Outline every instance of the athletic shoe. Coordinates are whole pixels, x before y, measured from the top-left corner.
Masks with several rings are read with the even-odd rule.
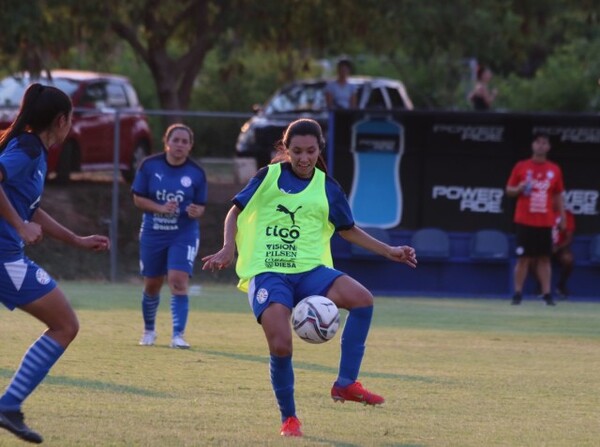
[[[551,296],[549,295],[545,295],[543,298],[545,305],[550,306],[555,306],[556,304],[553,300]]]
[[[184,349],[189,349],[190,345],[185,341],[181,335],[174,335],[172,339],[170,346],[171,348]]]
[[[568,288],[559,286],[556,288],[556,292],[559,300],[568,300],[569,294]]]
[[[297,417],[291,416],[286,419],[283,423],[281,429],[281,433],[280,431],[281,436],[292,437],[300,437],[304,435],[300,429],[301,423]]]
[[[522,300],[522,295],[519,293],[515,293],[512,298],[511,305],[520,305]]]
[[[146,330],[143,335],[139,343],[139,345],[144,346],[150,346],[154,345],[156,338],[157,335],[155,331],[152,331]]]
[[[366,405],[378,405],[384,403],[384,398],[365,389],[360,382],[355,382],[345,387],[341,387],[335,383],[331,390],[331,396],[333,400],[343,402],[347,400],[363,403]]]
[[[43,442],[42,436],[29,428],[24,422],[24,414],[20,411],[0,411],[0,427],[4,428],[23,440],[38,444]]]

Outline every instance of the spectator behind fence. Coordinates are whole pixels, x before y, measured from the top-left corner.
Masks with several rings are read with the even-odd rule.
[[[292,309],[303,298],[314,294],[326,296],[341,308],[349,311],[341,338],[341,355],[338,376],[329,393],[335,401],[354,401],[372,405],[383,404],[384,398],[367,390],[357,380],[365,349],[365,344],[373,313],[373,296],[365,287],[347,275],[333,268],[330,249],[330,239],[335,231],[346,240],[393,261],[416,267],[415,249],[407,246],[391,246],[372,237],[355,225],[345,194],[337,182],[327,175],[322,155],[325,143],[321,128],[315,120],[301,119],[290,123],[278,148],[278,155],[269,166],[262,168],[243,190],[234,197],[232,206],[225,220],[224,245],[220,252],[204,257],[203,269],[218,270],[227,267],[233,262],[237,245],[238,254],[236,272],[240,278],[239,288],[247,293],[254,315],[264,331],[270,354],[270,371],[273,390],[279,406],[282,424],[280,432],[281,436],[302,436],[299,420],[296,415],[292,358],[293,347],[290,320]],[[283,235],[290,227],[297,232],[292,244]]]
[[[166,275],[171,294],[172,334],[170,347],[184,349],[191,347],[184,339],[189,310],[188,288],[200,242],[199,219],[204,213],[207,196],[207,181],[204,169],[189,157],[193,144],[193,132],[188,126],[181,124],[173,124],[164,132],[164,153],[150,156],[143,161],[135,177],[132,187],[134,205],[144,211],[140,232],[140,263],[141,273],[144,278],[144,287],[142,297],[142,310],[144,325],[144,332],[139,344],[143,346],[154,345],[157,336],[155,322],[160,300],[160,292]]]
[[[350,60],[346,59],[342,59],[337,64],[337,76],[336,80],[329,82],[325,89],[325,94],[327,106],[330,109],[349,109],[357,107],[356,89],[355,86],[349,83],[348,79],[352,71],[352,64]]]
[[[564,186],[562,172],[559,166],[547,159],[547,155],[551,147],[549,137],[544,134],[535,134],[532,143],[532,155],[530,159],[520,161],[516,164],[511,173],[506,188],[506,192],[508,196],[517,198],[514,220],[516,227],[517,259],[514,272],[514,294],[511,304],[516,305],[521,305],[523,286],[531,264],[535,263],[537,275],[540,282],[544,302],[548,305],[555,305],[550,289],[551,275],[551,257],[553,250],[552,231],[555,221],[555,209],[560,217],[560,229],[564,229],[566,224],[563,197]]]
[[[47,330],[29,347],[0,400],[0,428],[4,428],[25,441],[41,444],[44,438],[25,424],[21,408],[24,401],[44,379],[52,367],[77,335],[79,328],[78,319],[69,302],[53,278],[24,254],[24,246],[41,242],[43,236],[49,236],[73,246],[94,251],[104,251],[110,249],[110,240],[102,235],[79,236],[57,222],[39,206],[47,171],[48,148],[63,142],[71,127],[72,105],[68,96],[59,89],[34,83],[25,92],[16,118],[0,138],[0,302],[11,310],[18,308],[34,317],[47,326]],[[4,342],[11,343],[10,335]]]
[[[483,65],[477,67],[476,78],[476,82],[473,90],[469,93],[468,98],[472,105],[474,110],[481,111],[490,110],[497,95],[497,89],[490,89],[489,84],[493,76],[492,70]]]

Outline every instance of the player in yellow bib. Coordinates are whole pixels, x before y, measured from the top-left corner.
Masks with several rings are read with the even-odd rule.
[[[344,273],[334,269],[330,249],[330,239],[336,231],[345,239],[386,258],[415,267],[417,262],[414,248],[407,246],[390,246],[370,236],[355,225],[345,194],[337,182],[326,174],[326,168],[321,155],[325,144],[321,128],[315,120],[299,119],[288,126],[279,145],[278,154],[270,165],[261,169],[235,197],[224,224],[224,246],[219,252],[204,257],[203,270],[220,270],[233,264],[237,245],[238,254],[236,272],[240,278],[238,287],[247,293],[250,305],[265,334],[270,352],[270,372],[273,389],[280,409],[282,421],[281,436],[302,436],[294,399],[294,374],[292,364],[292,333],[290,318],[293,307],[307,295],[321,295],[329,297],[338,307],[349,311],[341,338],[341,356],[338,376],[331,390],[333,401],[354,401],[372,405],[383,404],[384,398],[367,390],[357,380],[373,311],[373,296],[365,287]]]

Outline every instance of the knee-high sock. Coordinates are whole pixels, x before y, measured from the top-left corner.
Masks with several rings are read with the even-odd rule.
[[[155,331],[155,322],[158,309],[160,302],[160,297],[159,295],[152,297],[143,292],[142,303],[142,310],[144,322],[144,326],[145,330],[150,331]]]
[[[289,417],[296,415],[295,409],[294,390],[294,374],[292,364],[292,356],[280,357],[270,355],[270,373],[273,390],[281,413],[282,422]]]
[[[173,335],[183,335],[186,327],[189,310],[189,300],[188,295],[173,295],[171,299],[171,307],[173,326]]]
[[[4,394],[0,399],[0,409],[10,411],[16,411],[20,409],[23,402],[34,390],[46,376],[51,368],[64,352],[64,348],[60,344],[50,337],[46,335],[42,335],[37,341],[33,343],[25,354],[18,369],[14,375]]]
[[[350,309],[341,338],[341,354],[339,370],[339,374],[336,383],[343,387],[350,385],[357,380],[365,349],[365,344],[371,322],[373,311],[373,306]]]

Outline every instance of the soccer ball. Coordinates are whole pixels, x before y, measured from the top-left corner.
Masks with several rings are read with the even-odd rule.
[[[304,298],[296,305],[292,313],[292,325],[295,332],[300,338],[309,343],[318,344],[323,343],[333,338],[339,328],[340,320],[339,312],[337,306],[329,299],[323,296],[315,295]]]

